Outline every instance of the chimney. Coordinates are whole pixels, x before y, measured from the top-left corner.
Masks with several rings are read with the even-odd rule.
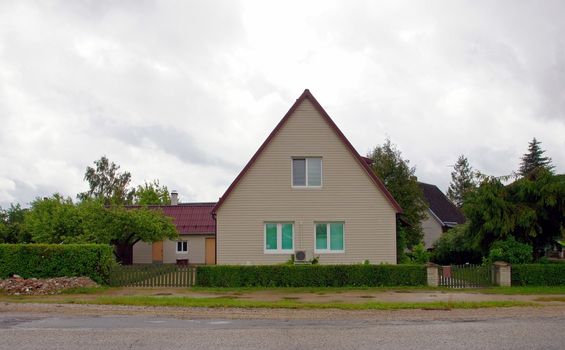
[[[172,190],[171,194],[170,192],[170,197],[171,205],[178,205],[178,192],[176,190]]]

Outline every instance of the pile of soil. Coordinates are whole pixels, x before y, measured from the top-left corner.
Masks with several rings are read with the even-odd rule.
[[[6,279],[0,281],[0,291],[10,295],[38,295],[57,294],[66,289],[82,287],[94,287],[99,286],[88,277],[62,277],[43,279],[29,278],[31,279],[25,279],[15,274],[13,277]]]

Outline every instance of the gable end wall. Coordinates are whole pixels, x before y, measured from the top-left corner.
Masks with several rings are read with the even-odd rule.
[[[294,222],[294,250],[305,250],[320,257],[320,263],[360,263],[367,258],[372,263],[396,263],[396,212],[384,194],[379,190],[343,143],[316,110],[307,98],[293,113],[226,199],[217,212],[217,264],[270,264],[288,261],[290,254],[264,254],[264,222]],[[323,187],[319,189],[292,189],[291,184],[291,156],[321,156],[323,160]],[[314,254],[314,222],[345,221],[345,253]]]

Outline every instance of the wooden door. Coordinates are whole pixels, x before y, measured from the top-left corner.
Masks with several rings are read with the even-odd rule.
[[[214,265],[216,262],[216,239],[214,238],[206,238],[205,241],[205,264],[208,265]]]
[[[152,259],[153,263],[162,263],[163,261],[163,241],[158,241],[160,242],[153,242],[152,247]]]

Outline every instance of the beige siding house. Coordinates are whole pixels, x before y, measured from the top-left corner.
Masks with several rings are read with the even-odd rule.
[[[305,90],[269,136],[213,209],[216,223],[217,264],[273,264],[287,261],[297,251],[304,251],[308,257],[319,257],[320,264],[343,264],[360,263],[368,259],[371,263],[396,263],[396,216],[402,210],[382,183],[371,171],[365,159],[360,156],[309,91]]]
[[[149,206],[161,211],[166,215],[172,218],[180,237],[174,241],[169,240],[153,243],[139,242],[134,245],[133,250],[133,264],[165,263],[215,264],[215,224],[211,212],[216,203],[190,203],[178,204],[175,199],[172,205]]]
[[[426,248],[431,249],[436,241],[441,237],[441,235],[449,229],[465,222],[465,217],[461,212],[441,191],[437,186],[430,184],[420,182],[419,184],[429,208],[426,212],[426,217],[422,222],[422,227],[424,235],[424,243]]]

